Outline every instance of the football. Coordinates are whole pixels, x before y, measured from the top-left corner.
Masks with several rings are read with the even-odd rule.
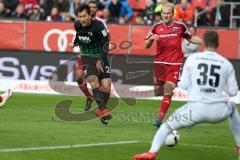
[[[170,132],[165,141],[165,145],[169,147],[173,147],[173,146],[177,145],[178,141],[179,143],[180,137],[179,133],[175,130],[171,131],[173,132]]]

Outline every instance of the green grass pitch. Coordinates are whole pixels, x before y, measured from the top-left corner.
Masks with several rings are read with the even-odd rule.
[[[75,121],[71,122],[63,121],[57,118],[54,112],[54,108],[55,104],[64,99],[72,99],[74,102],[71,107],[71,111],[75,113],[83,112],[83,105],[86,99],[79,97],[44,95],[14,94],[3,108],[0,108],[0,160],[129,160],[135,154],[145,152],[149,149],[151,141],[156,131],[152,124],[152,119],[154,119],[154,113],[157,113],[159,108],[159,102],[150,100],[137,100],[136,106],[128,106],[124,101],[120,100],[118,107],[113,111],[113,118],[108,126],[104,126],[96,119],[83,122]],[[180,142],[177,146],[170,148],[164,146],[159,153],[157,159],[162,160],[236,160],[235,145],[228,121],[225,121],[216,125],[208,124],[203,124],[190,128],[180,130]],[[184,104],[184,102],[172,102],[169,113]],[[123,144],[107,144],[125,141],[137,141],[137,143]],[[71,148],[66,146],[78,144],[82,147]],[[34,147],[44,147],[36,150],[27,150]],[[62,146],[62,148],[47,148],[53,146]],[[6,152],[13,148],[18,149],[13,152]],[[91,146],[81,146],[84,144],[94,144]],[[105,145],[98,144],[103,142]],[[27,149],[25,151],[20,149]]]

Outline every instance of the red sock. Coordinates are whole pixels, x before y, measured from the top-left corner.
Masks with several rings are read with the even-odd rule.
[[[2,102],[2,96],[0,96],[0,102]]]
[[[163,120],[167,112],[170,105],[172,96],[170,95],[164,95],[162,102],[160,106],[160,110],[159,119],[162,120]]]
[[[78,80],[77,82],[79,87],[85,95],[87,98],[92,98],[93,96],[92,95],[89,91],[87,87],[87,84],[85,80]]]

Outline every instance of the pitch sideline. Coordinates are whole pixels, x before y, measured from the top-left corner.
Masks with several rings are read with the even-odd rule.
[[[48,146],[38,147],[20,148],[16,148],[0,149],[0,153],[15,152],[32,151],[50,150],[65,149],[76,148],[93,147],[100,146],[117,145],[126,144],[143,143],[149,143],[149,141],[118,141],[114,142],[106,142],[98,143],[80,144],[71,145],[53,146]],[[188,146],[202,148],[207,148],[224,149],[236,149],[232,147],[219,146],[211,145],[193,144],[189,144],[181,143],[177,145]]]
[[[116,145],[126,144],[141,143],[140,141],[119,141],[115,142],[108,142],[98,143],[82,144],[69,145],[57,146],[49,146],[37,147],[21,148],[12,148],[4,149],[0,149],[0,153],[9,152],[16,152],[29,151],[33,151],[50,150],[62,149],[77,148],[92,147],[99,146]]]

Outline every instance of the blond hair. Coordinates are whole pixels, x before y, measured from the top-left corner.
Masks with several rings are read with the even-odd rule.
[[[162,11],[161,9],[162,12],[163,8],[172,8],[172,13],[174,13],[175,7],[173,4],[169,3],[166,3],[168,4],[164,4],[162,7]]]

